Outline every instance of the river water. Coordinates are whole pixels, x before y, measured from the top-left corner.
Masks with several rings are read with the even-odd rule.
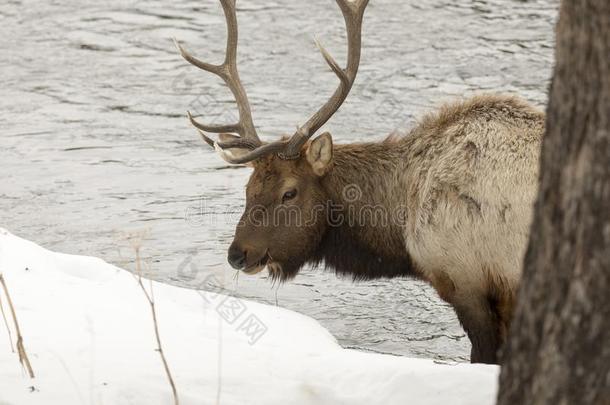
[[[221,8],[215,0],[120,0],[3,0],[0,6],[0,125],[1,131],[0,226],[51,249],[69,253],[93,255],[125,267],[133,255],[121,240],[123,232],[146,229],[148,235],[142,248],[154,279],[196,289],[219,283],[238,296],[285,307],[312,316],[330,330],[344,346],[389,353],[462,361],[469,358],[469,343],[449,306],[440,301],[432,289],[421,282],[403,279],[353,283],[320,270],[304,269],[295,281],[273,286],[263,273],[253,277],[239,276],[225,263],[226,251],[244,201],[244,188],[250,169],[226,165],[204,145],[184,117],[187,109],[206,115],[212,124],[234,119],[236,112],[229,93],[219,80],[186,64],[177,54],[170,38],[182,39],[193,53],[206,60],[219,63],[223,56],[225,29]],[[403,130],[415,124],[417,116],[444,101],[482,91],[516,93],[543,107],[552,66],[553,31],[558,0],[517,1],[513,0],[371,0],[365,16],[360,74],[347,101],[326,127],[338,142],[379,139],[396,129]],[[346,51],[342,17],[333,1],[238,0],[240,31],[239,66],[260,135],[268,140],[291,131],[325,101],[337,84],[314,45],[315,36],[342,62]]]

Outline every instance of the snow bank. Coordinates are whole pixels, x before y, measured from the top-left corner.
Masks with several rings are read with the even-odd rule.
[[[331,335],[314,320],[287,310],[211,293],[202,293],[153,282],[163,347],[179,391],[181,404],[215,404],[219,395],[221,404],[484,404],[494,404],[498,369],[494,366],[462,364],[446,365],[427,360],[381,355],[342,349]],[[11,351],[8,332],[0,318],[0,404],[111,404],[172,404],[172,398],[156,345],[149,305],[132,275],[99,259],[55,253],[19,238],[0,228],[0,271],[4,276],[14,303],[24,340],[36,377],[30,380],[19,364],[17,354]],[[0,293],[6,313],[8,308],[5,295]],[[16,334],[11,324],[13,342]]]

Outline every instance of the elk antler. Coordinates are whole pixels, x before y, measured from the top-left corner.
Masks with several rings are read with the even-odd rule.
[[[219,76],[225,81],[233,93],[238,104],[240,119],[237,124],[225,125],[205,125],[198,122],[189,114],[190,121],[199,131],[206,142],[217,149],[246,148],[252,151],[235,158],[230,154],[223,154],[224,158],[231,163],[245,163],[270,153],[277,153],[282,159],[294,159],[299,157],[302,146],[320,127],[324,125],[341,106],[351,89],[358,70],[361,51],[361,31],[364,12],[369,0],[336,0],[345,20],[348,44],[347,65],[345,69],[341,68],[327,50],[317,41],[315,41],[329,67],[338,77],[341,83],[326,103],[303,125],[288,139],[262,144],[255,131],[247,96],[238,76],[236,64],[237,26],[235,11],[235,0],[220,0],[227,20],[228,30],[227,49],[225,61],[220,65],[213,65],[202,62],[192,56],[176,42],[176,44],[182,55],[189,63]],[[239,139],[222,142],[213,142],[203,131],[218,133],[225,132],[235,132],[241,135]]]
[[[227,41],[225,59],[222,64],[216,65],[204,62],[194,57],[175,40],[174,41],[183,58],[196,67],[219,76],[228,86],[235,98],[239,113],[239,121],[233,124],[221,125],[206,125],[195,120],[188,111],[188,117],[190,121],[199,131],[204,140],[213,147],[215,142],[206,135],[204,131],[215,133],[235,132],[239,134],[241,138],[231,142],[232,147],[243,147],[254,149],[262,145],[254,126],[250,107],[247,95],[239,77],[236,60],[238,37],[237,21],[236,17],[235,0],[220,0],[224,11],[227,25]],[[221,142],[219,146],[223,147]]]
[[[369,0],[336,0],[342,12],[346,26],[348,45],[347,66],[343,70],[326,49],[316,40],[316,44],[320,50],[325,60],[331,69],[339,78],[340,84],[328,101],[303,125],[297,129],[295,133],[290,139],[286,148],[279,156],[285,159],[293,159],[299,156],[303,144],[321,127],[325,124],[340,107],[346,98],[350,91],[358,71],[361,51],[361,31],[364,12]]]

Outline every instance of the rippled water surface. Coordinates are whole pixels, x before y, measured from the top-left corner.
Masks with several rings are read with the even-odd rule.
[[[156,279],[197,289],[213,275],[240,296],[293,309],[318,319],[346,346],[391,353],[459,360],[468,359],[469,343],[450,308],[426,284],[400,279],[355,284],[319,270],[304,270],[297,279],[282,286],[273,285],[262,275],[236,278],[224,260],[243,201],[243,189],[250,169],[228,166],[204,146],[185,118],[187,108],[206,115],[215,124],[235,118],[231,96],[219,80],[186,64],[177,54],[170,38],[181,38],[198,57],[220,63],[223,53],[225,29],[222,11],[216,1],[122,0],[97,1],[87,0],[22,1],[6,0],[0,4],[0,119],[1,137],[0,224],[19,235],[58,251],[99,256],[119,265],[130,251],[117,252],[117,231],[150,228],[150,236],[143,247]],[[372,0],[365,15],[361,69],[349,99],[327,126],[337,142],[380,139],[393,130],[411,127],[419,114],[451,98],[483,91],[518,93],[538,105],[544,105],[552,61],[553,28],[558,0],[515,1],[511,0]],[[339,10],[331,0],[300,1],[238,0],[240,40],[239,58],[241,75],[249,94],[259,134],[268,139],[290,131],[309,116],[334,91],[336,80],[312,44],[315,35],[340,61],[344,60],[344,28]]]

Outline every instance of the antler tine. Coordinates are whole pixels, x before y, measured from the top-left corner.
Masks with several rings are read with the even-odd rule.
[[[218,142],[213,140],[205,134],[205,132],[198,130],[202,138],[207,144],[213,148],[216,148],[216,145],[223,149],[238,148],[246,148],[254,150],[259,146],[254,145],[252,141],[243,138],[222,142]]]
[[[221,143],[222,142],[215,143],[215,147],[218,152],[222,154],[223,157],[227,162],[235,164],[244,164],[270,154],[279,153],[285,149],[288,144],[288,140],[271,142],[262,145],[251,151],[246,154],[236,157],[234,157],[229,149],[242,146],[237,144],[238,140],[237,141]]]
[[[203,124],[195,120],[190,111],[187,111],[187,116],[192,125],[198,129],[204,131],[216,133],[231,132],[238,132],[240,128],[239,129],[239,124],[214,125],[209,125]]]
[[[253,123],[251,110],[246,92],[241,82],[237,68],[237,53],[238,33],[235,0],[220,0],[223,8],[227,26],[227,42],[224,63],[216,65],[201,61],[192,55],[175,40],[173,40],[180,53],[186,61],[203,70],[214,74],[222,78],[231,91],[236,101],[239,113],[239,121],[233,124],[223,125],[206,125],[195,120],[189,112],[188,116],[190,121],[200,132],[206,143],[213,145],[213,141],[202,131],[215,133],[232,132],[238,133],[246,142],[247,147],[254,148],[262,144],[257,134]]]
[[[336,0],[344,17],[346,27],[348,44],[347,66],[343,70],[327,50],[316,40],[317,45],[330,68],[339,78],[340,84],[328,101],[303,125],[298,129],[288,142],[286,150],[280,153],[281,158],[290,159],[298,157],[302,146],[319,128],[325,124],[340,107],[345,100],[351,89],[358,70],[361,51],[361,32],[363,16],[369,0],[358,0],[354,1],[344,0]]]

